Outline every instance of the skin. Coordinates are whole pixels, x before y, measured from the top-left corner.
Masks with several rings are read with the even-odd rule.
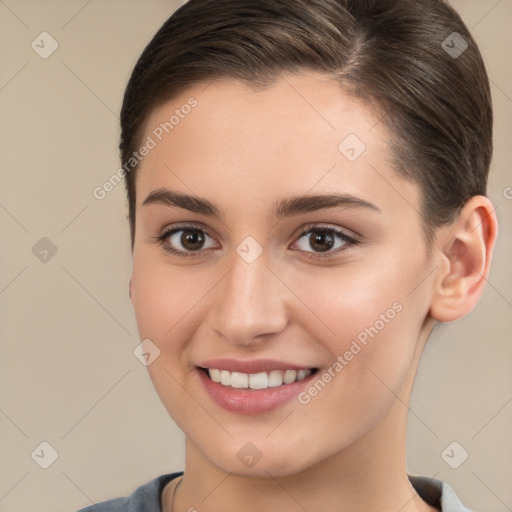
[[[137,172],[136,231],[130,292],[141,339],[150,338],[162,353],[147,369],[164,406],[187,437],[184,476],[175,496],[174,511],[239,511],[241,502],[245,511],[429,511],[437,510],[418,498],[406,475],[406,429],[409,398],[420,357],[435,321],[452,321],[471,311],[483,292],[497,229],[491,202],[481,195],[469,200],[455,223],[438,229],[431,253],[427,251],[419,211],[421,191],[416,183],[402,179],[390,166],[390,138],[375,109],[348,94],[326,76],[307,71],[283,77],[267,89],[256,92],[240,82],[227,79],[195,85],[153,111],[147,122],[144,138],[193,95],[199,103],[142,161]],[[396,302],[403,308],[306,406],[294,399],[276,410],[258,415],[237,414],[218,407],[204,391],[195,368],[199,361],[217,357],[278,359],[326,370],[348,349],[357,335],[372,325]],[[322,209],[277,220],[269,214],[273,202],[289,197],[331,193],[350,194],[375,205],[379,211],[357,206]],[[183,222],[196,225],[208,234],[198,257],[181,257],[167,253],[154,238]],[[161,188],[205,198],[226,214],[222,219],[160,204],[141,205],[149,193]],[[337,241],[329,257],[312,259],[307,256],[320,254],[308,235],[300,237],[303,228],[327,225],[359,238],[356,246]],[[366,150],[352,163],[337,148],[350,133],[365,143]],[[247,236],[251,235],[264,251],[252,264],[241,258],[235,249]],[[249,441],[261,452],[261,459],[250,469],[239,460],[236,453]],[[174,480],[163,490],[163,510],[171,512]],[[173,248],[187,251],[175,235]]]

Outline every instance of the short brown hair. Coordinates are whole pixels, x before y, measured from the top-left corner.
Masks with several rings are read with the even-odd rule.
[[[282,73],[307,69],[323,72],[335,78],[342,88],[375,104],[387,114],[383,119],[391,135],[394,166],[400,174],[417,182],[422,190],[421,212],[429,244],[436,227],[453,220],[466,201],[474,195],[485,195],[492,152],[492,132],[493,118],[489,79],[478,47],[458,13],[443,0],[189,0],[166,21],[144,50],[134,68],[126,88],[121,113],[121,158],[123,167],[140,145],[147,118],[153,109],[193,84],[217,78],[232,77],[258,88],[264,88],[276,81]],[[125,174],[128,200],[132,247],[135,241],[135,169]]]

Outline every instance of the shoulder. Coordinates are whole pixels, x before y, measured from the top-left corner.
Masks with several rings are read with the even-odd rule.
[[[138,487],[130,496],[117,498],[90,505],[77,511],[78,512],[161,512],[161,495],[165,485],[174,478],[181,476],[184,472],[178,472],[161,475]]]
[[[436,507],[442,512],[473,512],[463,505],[452,487],[445,482],[432,478],[420,476],[409,475],[409,479],[419,496],[430,505]]]
[[[177,472],[158,476],[137,488],[130,496],[117,498],[94,504],[81,509],[76,512],[161,512],[161,496],[164,486],[174,478],[181,476],[184,472]],[[409,475],[409,479],[419,496],[429,504],[436,507],[443,512],[473,512],[462,504],[452,487],[446,483],[436,479],[420,476]]]

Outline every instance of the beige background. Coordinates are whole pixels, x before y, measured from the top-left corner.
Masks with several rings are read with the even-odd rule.
[[[171,1],[0,0],[0,149],[3,181],[0,191],[1,258],[0,275],[1,338],[0,411],[0,511],[69,512],[100,500],[125,495],[157,475],[183,469],[183,436],[163,408],[152,387],[144,367],[132,354],[139,341],[128,292],[131,260],[124,188],[121,184],[100,201],[92,196],[93,187],[101,186],[118,168],[118,116],[124,87],[136,59],[153,34],[179,4]],[[469,508],[491,512],[512,510],[512,349],[511,340],[512,296],[511,275],[512,231],[512,176],[509,165],[512,160],[512,72],[510,64],[512,0],[458,0],[453,2],[474,34],[487,62],[495,106],[495,152],[489,194],[496,206],[501,230],[489,283],[481,304],[467,317],[452,325],[443,325],[430,341],[416,383],[411,407],[408,452],[409,471],[449,481]],[[42,31],[48,31],[60,46],[48,59],[42,59],[30,46]],[[440,454],[454,440],[470,454],[458,469],[450,468]],[[30,455],[45,440],[58,452],[58,457],[48,469],[42,469]],[[42,262],[31,248],[45,236],[58,248]]]

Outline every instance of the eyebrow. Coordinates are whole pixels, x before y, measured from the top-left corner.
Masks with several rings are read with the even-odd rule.
[[[346,209],[361,208],[379,213],[383,213],[376,205],[365,200],[349,194],[323,194],[319,195],[298,196],[282,199],[273,204],[270,210],[270,215],[278,219],[290,216],[307,213],[330,208],[342,208]],[[181,208],[199,214],[221,218],[225,218],[225,213],[215,205],[206,199],[174,191],[164,188],[159,188],[149,193],[143,202],[142,206],[157,204],[173,208]]]

